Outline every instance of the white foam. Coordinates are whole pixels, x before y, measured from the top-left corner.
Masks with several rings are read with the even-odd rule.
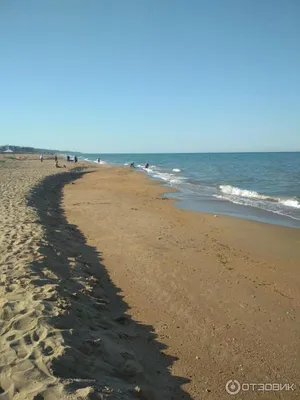
[[[241,197],[252,198],[260,199],[265,200],[270,199],[270,197],[260,194],[254,191],[242,189],[228,185],[221,185],[219,186],[222,192],[223,193],[229,195],[233,195]]]
[[[238,197],[238,196],[220,195],[213,195],[213,197],[220,199],[229,201],[235,204],[243,205],[247,206],[251,206],[255,205],[258,206],[260,202],[256,202],[248,198]]]
[[[295,208],[300,209],[300,204],[298,200],[294,199],[282,199],[275,197],[267,196],[253,191],[241,189],[237,187],[233,187],[229,185],[219,185],[220,188],[223,194],[227,195],[222,197],[233,202],[239,199],[243,198],[257,200],[262,200],[275,203],[279,203],[287,207]]]
[[[291,218],[295,220],[300,220],[300,219],[295,216],[289,214],[286,209],[280,208],[280,207],[279,203],[262,201],[261,202],[257,202],[254,200],[243,198],[232,197],[220,195],[213,195],[213,197],[215,197],[219,199],[230,201],[232,203],[239,205],[255,207],[278,215]],[[300,208],[300,207],[296,207],[296,208]]]
[[[159,172],[155,171],[155,174],[152,176],[155,178],[161,179],[172,184],[179,184],[183,182],[186,178],[184,177],[173,176],[175,175],[171,173]]]
[[[178,168],[174,168],[173,171],[174,172],[180,172],[182,171]]]
[[[107,164],[107,162],[102,160],[101,159],[98,163],[98,160],[96,160],[92,162],[103,165]]]
[[[280,200],[279,202],[284,205],[288,207],[290,207],[300,209],[300,204],[297,200],[293,199],[288,199],[284,200]]]
[[[183,178],[181,179],[172,179],[171,178],[170,183],[174,184],[178,184],[182,183]]]
[[[149,173],[155,172],[152,170],[154,169],[149,168],[151,167],[145,168],[145,166],[138,164],[137,167],[144,170],[145,171]]]
[[[161,179],[165,181],[170,181],[171,178],[172,180],[172,175],[171,175],[167,173],[161,173],[157,172],[154,176],[153,174],[154,178],[158,178]]]

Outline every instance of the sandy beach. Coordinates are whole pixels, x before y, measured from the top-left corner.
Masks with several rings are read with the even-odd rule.
[[[1,222],[0,245],[0,399],[155,399],[160,400],[183,399],[295,399],[299,397],[300,383],[300,356],[299,351],[300,329],[300,230],[227,217],[202,214],[178,209],[164,194],[167,189],[142,174],[126,168],[92,166],[82,163],[55,170],[52,159],[40,163],[35,156],[24,156],[19,159],[0,157],[0,218]],[[235,397],[227,393],[224,387],[229,380],[238,380],[241,384],[268,383],[290,384],[294,390],[271,391],[243,390]]]
[[[96,172],[85,176],[64,190],[64,205],[68,221],[77,225],[86,237],[89,245],[98,249],[111,279],[120,288],[130,316],[139,323],[150,325],[157,336],[156,340],[166,348],[162,352],[173,360],[169,367],[172,375],[177,377],[188,397],[194,399],[222,399],[231,397],[224,391],[227,380],[235,379],[245,383],[290,383],[299,384],[299,347],[300,287],[299,282],[300,242],[300,230],[292,229],[222,216],[206,215],[177,209],[163,194],[164,190],[157,182],[149,181],[143,174],[120,168],[101,168]],[[239,398],[254,398],[260,394],[264,398],[297,398],[296,392],[261,393],[252,391],[239,394]],[[172,385],[166,384],[165,377],[159,384],[158,398],[166,399],[172,398]],[[174,398],[181,398],[177,393]]]

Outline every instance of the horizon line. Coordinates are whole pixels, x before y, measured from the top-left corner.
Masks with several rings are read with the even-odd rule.
[[[89,154],[96,154],[117,155],[122,155],[143,154],[241,154],[270,153],[300,153],[300,149],[298,150],[288,150],[266,151],[210,151],[202,152],[204,151],[182,152],[169,152],[171,151],[163,152],[85,152],[73,150],[74,153]],[[67,152],[69,151],[65,151],[61,150],[60,152]]]

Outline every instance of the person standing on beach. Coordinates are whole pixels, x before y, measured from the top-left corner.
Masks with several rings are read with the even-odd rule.
[[[43,154],[41,154],[40,157],[40,161],[43,162]]]
[[[58,162],[58,158],[56,154],[55,155],[55,163]]]

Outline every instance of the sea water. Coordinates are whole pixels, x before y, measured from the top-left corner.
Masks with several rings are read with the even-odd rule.
[[[222,214],[300,228],[300,152],[287,152],[285,153],[214,153],[160,154],[78,154],[80,158],[95,162],[100,158],[100,164],[127,165],[134,161],[137,170],[141,170],[154,179],[161,180],[165,185],[177,188],[179,192],[171,195],[179,200],[177,204],[181,208],[216,214]],[[149,163],[149,169],[145,168],[145,163]]]

